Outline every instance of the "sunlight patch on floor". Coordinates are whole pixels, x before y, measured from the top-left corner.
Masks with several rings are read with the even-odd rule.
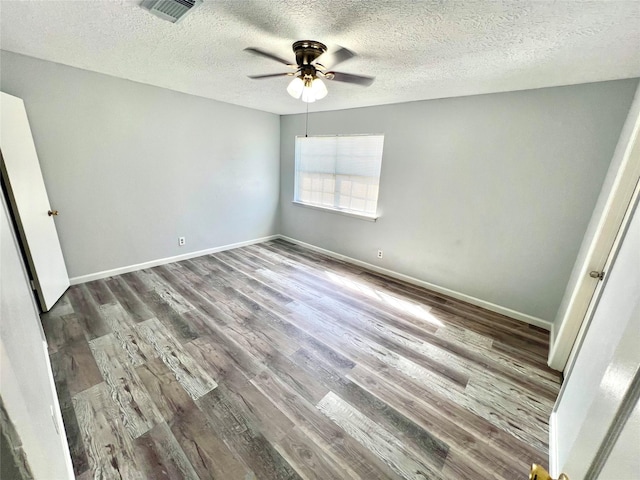
[[[370,298],[374,298],[380,300],[404,314],[408,314],[418,319],[426,321],[439,327],[445,327],[442,322],[429,312],[430,307],[426,307],[422,305],[410,302],[393,296],[389,294],[366,285],[338,275],[325,270],[325,274],[330,278],[332,282],[347,288],[358,292]]]

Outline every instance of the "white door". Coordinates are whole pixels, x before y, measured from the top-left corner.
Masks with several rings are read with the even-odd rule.
[[[55,216],[49,202],[32,136],[23,101],[16,97],[0,92],[0,136],[1,170],[27,259],[39,301],[43,311],[48,311],[56,302],[69,286],[69,280],[54,221]]]
[[[640,186],[636,186],[634,199],[628,213],[625,231],[621,232],[621,240],[605,275],[603,287],[594,307],[585,333],[569,368],[551,417],[550,460],[553,478],[564,472],[571,480],[594,479],[624,480],[638,478],[640,451],[640,431],[636,430],[638,398],[640,394],[640,288],[640,209],[637,204]],[[628,443],[628,436],[633,437],[633,443]]]

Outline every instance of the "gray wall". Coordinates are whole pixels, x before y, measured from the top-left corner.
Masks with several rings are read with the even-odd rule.
[[[626,121],[621,132],[618,143],[610,164],[584,236],[563,297],[554,322],[556,329],[560,328],[568,310],[572,295],[581,277],[583,266],[588,260],[587,255],[596,235],[598,226],[603,216],[606,204],[612,192],[615,181],[624,157],[624,152],[628,146],[633,134],[636,120],[640,112],[640,85],[639,83]]]
[[[309,134],[385,133],[379,204],[380,219],[375,223],[293,205],[294,136],[304,134],[305,120],[303,115],[284,116],[281,121],[281,234],[548,321],[553,321],[638,82],[634,79],[612,82],[411,103],[310,114]],[[376,259],[376,249],[384,249],[384,259]]]
[[[0,87],[5,92],[24,99],[51,204],[61,212],[56,222],[70,277],[74,277],[277,234],[279,175],[279,116],[150,86],[2,51]],[[178,247],[178,236],[186,236],[187,246]]]

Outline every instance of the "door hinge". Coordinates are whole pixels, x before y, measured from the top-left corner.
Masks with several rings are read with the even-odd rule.
[[[598,279],[601,281],[604,279],[605,273],[604,271],[591,271],[589,274],[591,278]]]
[[[32,290],[37,290],[34,280],[30,280],[30,285]]]

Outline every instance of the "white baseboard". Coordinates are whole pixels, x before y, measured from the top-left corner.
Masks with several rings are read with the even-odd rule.
[[[278,238],[280,238],[280,235],[272,235],[266,237],[240,242],[188,253],[180,255],[158,259],[146,262],[94,273],[70,278],[70,284],[73,285],[84,283],[130,272],[189,259],[222,251],[232,249],[263,242]]]
[[[544,329],[550,331],[552,326],[552,322],[485,301],[469,295],[443,287],[403,274],[362,261],[328,250],[282,235],[278,235],[277,237],[295,244],[297,244],[326,255],[403,281],[439,293],[443,294],[509,317]]]

